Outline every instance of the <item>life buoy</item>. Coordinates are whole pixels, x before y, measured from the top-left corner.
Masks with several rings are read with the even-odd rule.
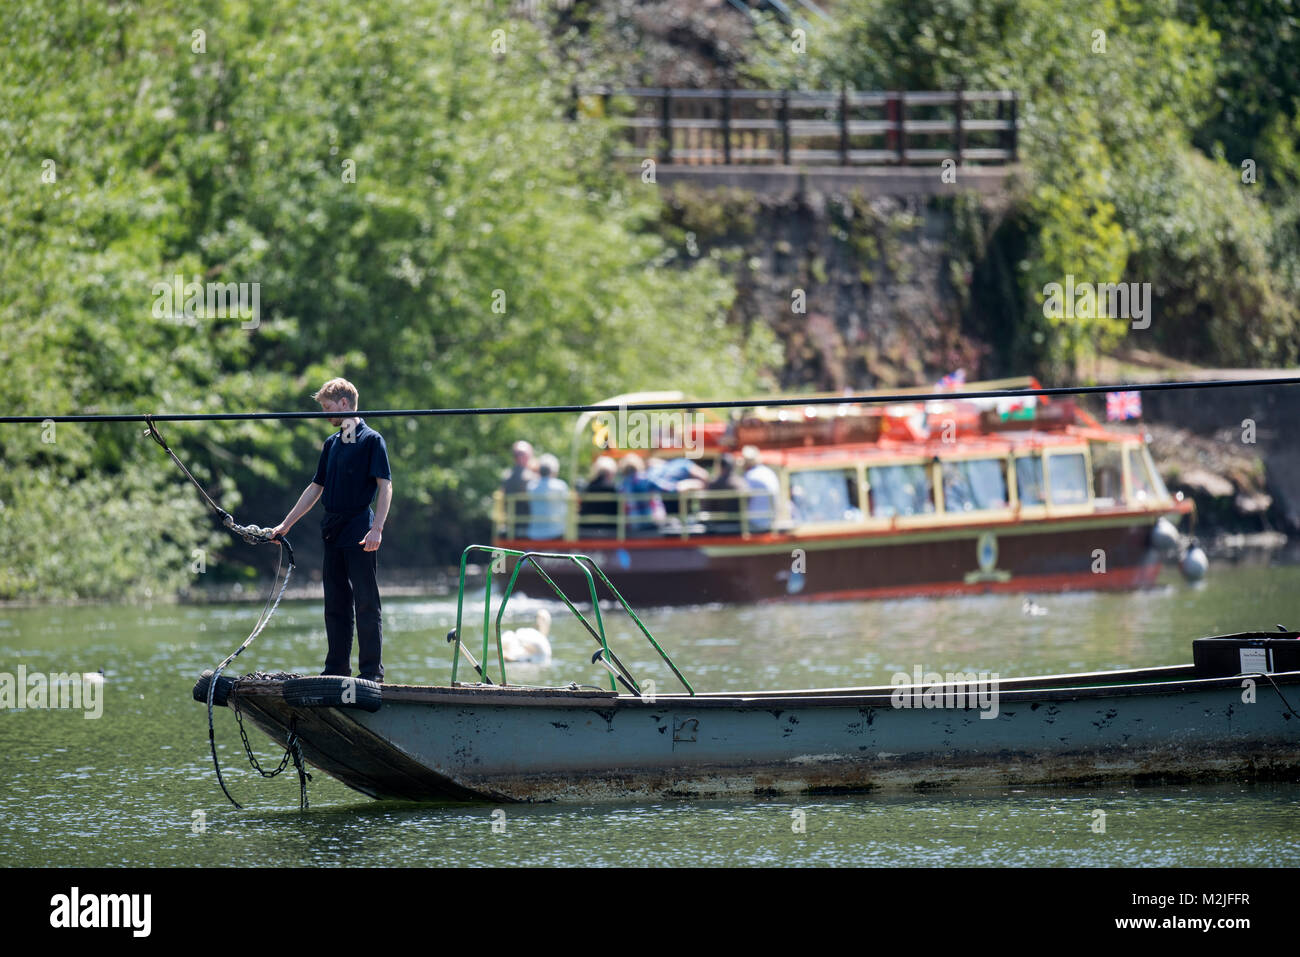
[[[357,708],[370,712],[378,711],[382,703],[382,690],[380,684],[370,680],[337,676],[316,676],[286,680],[283,687],[283,696],[287,704],[297,707],[324,707]]]

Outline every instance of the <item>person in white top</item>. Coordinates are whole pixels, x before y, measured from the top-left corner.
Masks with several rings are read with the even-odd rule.
[[[751,531],[763,532],[771,530],[775,517],[775,509],[776,497],[779,492],[779,480],[775,472],[769,467],[761,463],[759,451],[755,446],[749,445],[742,448],[742,461],[743,477],[749,488],[769,494],[751,496],[747,504],[748,523]]]

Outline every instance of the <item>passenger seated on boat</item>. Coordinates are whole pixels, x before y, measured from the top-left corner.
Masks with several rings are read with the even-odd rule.
[[[521,440],[514,443],[512,450],[515,465],[504,474],[501,488],[506,497],[506,515],[507,527],[500,531],[507,535],[518,535],[524,531],[529,515],[529,504],[525,497],[529,484],[537,477],[534,468],[534,450],[529,442]]]
[[[708,472],[695,462],[685,457],[669,460],[658,457],[651,457],[647,463],[646,472],[647,476],[673,490],[664,492],[662,498],[667,519],[671,520],[682,516],[681,505],[681,493],[705,488],[710,478]]]
[[[601,456],[595,461],[590,479],[584,489],[579,508],[579,537],[611,537],[616,534],[619,503],[615,496],[619,490],[616,483],[617,463],[610,456]]]
[[[736,472],[736,459],[731,453],[725,453],[718,459],[718,473],[708,485],[708,490],[712,492],[730,491],[741,493],[735,496],[708,497],[704,502],[709,519],[706,523],[706,531],[711,534],[738,534],[742,528],[740,517],[742,497],[746,497],[749,487],[743,478]]]
[[[950,462],[943,462],[941,466],[944,484],[944,506],[946,512],[957,512],[1003,508],[1007,506],[1007,492],[1003,461],[994,459],[981,459]]]
[[[871,488],[872,516],[879,517],[907,516],[934,512],[934,506],[928,469],[921,464],[872,467],[868,469],[868,480]]]
[[[627,526],[628,533],[643,534],[655,532],[664,521],[665,511],[661,493],[676,491],[672,485],[658,480],[646,474],[644,461],[638,454],[632,453],[623,458],[620,468],[619,492],[624,496],[624,510],[628,519]]]
[[[563,537],[568,509],[569,492],[567,483],[555,476],[559,467],[557,458],[551,454],[543,454],[538,460],[538,477],[529,483],[527,500],[531,517],[528,527],[528,537],[532,539],[554,539]]]
[[[646,467],[646,474],[658,480],[670,483],[678,490],[704,488],[710,478],[709,473],[697,463],[685,457],[668,460],[657,456],[651,457]]]
[[[768,494],[753,495],[749,498],[747,515],[750,530],[757,532],[770,531],[774,520],[776,496],[779,491],[779,480],[775,472],[769,467],[761,463],[758,449],[752,445],[743,447],[742,454],[743,476],[746,484],[752,490]]]
[[[862,515],[857,503],[857,488],[856,477],[851,470],[837,469],[802,471],[791,477],[791,518],[797,522],[832,522],[861,521]]]

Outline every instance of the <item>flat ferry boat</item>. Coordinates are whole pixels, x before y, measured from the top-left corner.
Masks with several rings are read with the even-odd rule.
[[[1102,424],[1075,402],[1028,395],[1012,398],[911,401],[900,391],[897,402],[869,406],[851,403],[748,408],[725,419],[689,413],[587,412],[575,424],[567,490],[557,495],[496,493],[493,543],[505,549],[587,554],[617,574],[624,595],[639,604],[737,603],[808,599],[875,599],[958,593],[1138,588],[1153,585],[1165,558],[1185,541],[1175,524],[1192,512],[1192,503],[1167,491],[1140,430]],[[770,477],[767,489],[610,491],[585,491],[579,472],[601,455],[625,466],[633,453],[649,460],[648,472],[689,461],[713,473],[724,453],[738,454],[751,446]],[[689,401],[678,392],[617,396],[600,405]],[[971,384],[966,391],[1039,389],[1033,378]],[[573,570],[557,572],[563,585],[581,585]],[[524,589],[542,595],[536,581]]]
[[[1231,780],[1300,780],[1300,641],[1294,630],[1195,639],[1191,664],[1104,672],[1013,678],[977,673],[925,677],[921,684],[793,690],[697,692],[595,563],[585,556],[529,553],[529,563],[515,562],[493,621],[493,594],[485,592],[480,662],[466,640],[464,558],[450,681],[444,686],[382,685],[350,678],[250,675],[236,680],[206,671],[194,688],[195,700],[230,707],[304,762],[371,797],[435,801],[533,802],[752,796],[970,786]],[[597,646],[593,661],[609,670],[609,686],[526,687],[508,683],[501,626],[522,568],[532,570],[571,610]],[[610,647],[596,592],[597,582],[626,610],[683,688],[667,694],[636,678]],[[569,564],[586,583],[583,614],[544,568]],[[459,681],[473,666],[477,681]]]

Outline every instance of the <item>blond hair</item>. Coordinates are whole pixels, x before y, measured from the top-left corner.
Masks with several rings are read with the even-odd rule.
[[[326,382],[312,397],[315,401],[333,401],[346,398],[350,399],[351,409],[355,411],[358,407],[359,396],[356,387],[346,379],[340,378],[335,378]]]

